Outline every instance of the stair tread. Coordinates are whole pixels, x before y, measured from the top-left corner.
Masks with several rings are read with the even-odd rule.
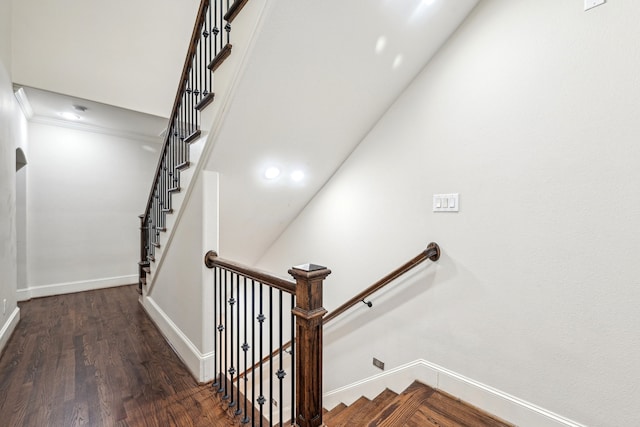
[[[420,407],[435,391],[435,390],[416,381],[399,395],[376,416],[368,425],[369,427],[382,426],[395,426],[404,425]]]
[[[329,418],[334,417],[342,411],[348,407],[345,404],[341,402],[332,409],[329,411],[323,410],[325,411],[323,414],[323,418],[325,421]]]
[[[380,411],[390,404],[398,395],[398,394],[387,388],[373,399],[374,407],[372,407],[372,414]]]
[[[358,423],[358,421],[362,422],[362,417],[363,413],[366,414],[368,407],[372,404],[371,400],[363,396],[358,399],[336,415],[329,415],[325,421],[325,423],[330,423],[331,427],[346,426],[350,426],[363,425]]]
[[[330,411],[326,411],[325,414],[336,414],[343,410],[347,407],[344,403],[341,402],[332,409]]]
[[[462,425],[472,427],[490,427],[509,426],[511,425],[459,399],[440,391],[437,391],[427,399],[424,406],[420,410],[438,423],[437,425],[445,425],[446,420],[450,420],[452,426],[457,425]]]
[[[396,397],[391,399],[390,403],[376,414],[374,418],[366,425],[370,427],[377,426],[389,427],[393,426],[416,427],[454,427],[458,426],[475,427],[508,427],[513,425],[505,422],[467,403],[448,394],[432,388],[415,380],[405,391]]]
[[[425,413],[421,407],[404,425],[404,427],[453,427],[457,425],[451,422],[447,420],[442,423],[435,420],[428,414]]]

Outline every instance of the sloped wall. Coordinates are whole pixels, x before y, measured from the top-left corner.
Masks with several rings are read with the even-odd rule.
[[[640,335],[636,332],[640,321],[640,265],[637,261],[640,244],[639,139],[640,57],[638,50],[640,3],[618,0],[584,13],[581,2],[534,1],[522,2],[482,1],[463,26],[377,124],[344,165],[263,257],[258,266],[276,272],[305,261],[325,264],[334,271],[326,283],[325,307],[331,309],[422,250],[431,239],[440,243],[444,253],[437,265],[426,265],[405,279],[403,284],[374,298],[373,309],[362,306],[326,331],[325,390],[331,390],[375,374],[370,358],[378,357],[390,368],[421,358],[587,425],[629,426],[637,423]],[[432,213],[432,194],[460,192],[460,213]]]

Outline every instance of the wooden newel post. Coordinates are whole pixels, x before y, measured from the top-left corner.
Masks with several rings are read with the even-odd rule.
[[[318,427],[323,425],[322,416],[322,382],[323,322],[323,317],[327,312],[323,307],[323,280],[332,272],[325,267],[313,264],[306,264],[291,268],[289,272],[297,282],[296,297],[296,307],[291,311],[296,317],[296,411],[296,425],[300,427]]]

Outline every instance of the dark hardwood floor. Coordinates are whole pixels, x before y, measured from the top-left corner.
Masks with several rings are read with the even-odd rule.
[[[138,303],[138,295],[135,285],[38,299],[20,304],[21,320],[0,359],[0,426],[47,426],[226,426],[235,424],[206,385],[198,385],[174,353]]]

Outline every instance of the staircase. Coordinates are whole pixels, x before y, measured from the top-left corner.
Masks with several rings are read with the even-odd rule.
[[[504,427],[513,425],[500,420],[468,404],[445,393],[434,389],[415,380],[404,392],[399,395],[389,389],[385,390],[372,400],[362,397],[349,406],[340,404],[324,414],[323,419],[327,427],[335,427],[348,426],[352,427],[365,426],[369,427],[380,426],[433,427],[456,426],[479,427]]]

